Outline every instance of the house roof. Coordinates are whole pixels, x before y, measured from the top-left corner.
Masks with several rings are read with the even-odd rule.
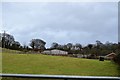
[[[107,55],[106,56],[106,57],[115,56],[116,56],[116,54],[112,52],[113,53],[111,53]]]

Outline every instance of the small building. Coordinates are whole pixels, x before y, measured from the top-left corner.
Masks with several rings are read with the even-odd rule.
[[[116,55],[116,54],[112,52],[112,53],[109,54],[105,56],[105,59],[112,60]]]
[[[51,55],[62,55],[60,56],[64,55],[68,55],[68,52],[67,51],[57,50],[59,49],[56,49],[52,50],[46,50],[40,53]]]

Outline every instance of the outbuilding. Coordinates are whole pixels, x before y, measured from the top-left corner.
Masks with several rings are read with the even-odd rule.
[[[116,56],[116,54],[112,52],[112,53],[109,54],[105,56],[106,59],[111,60]]]

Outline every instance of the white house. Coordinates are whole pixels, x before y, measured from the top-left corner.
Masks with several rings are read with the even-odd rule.
[[[57,50],[59,49],[55,49],[53,50],[46,50],[40,53],[46,54],[55,55],[68,55],[68,52],[67,51]]]

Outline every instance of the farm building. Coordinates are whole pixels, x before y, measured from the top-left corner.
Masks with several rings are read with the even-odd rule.
[[[112,53],[109,54],[104,57],[107,59],[112,60],[116,55],[116,54],[112,52]]]
[[[55,49],[53,50],[46,50],[40,53],[52,55],[68,55],[68,52],[67,51],[57,50],[59,49]]]

